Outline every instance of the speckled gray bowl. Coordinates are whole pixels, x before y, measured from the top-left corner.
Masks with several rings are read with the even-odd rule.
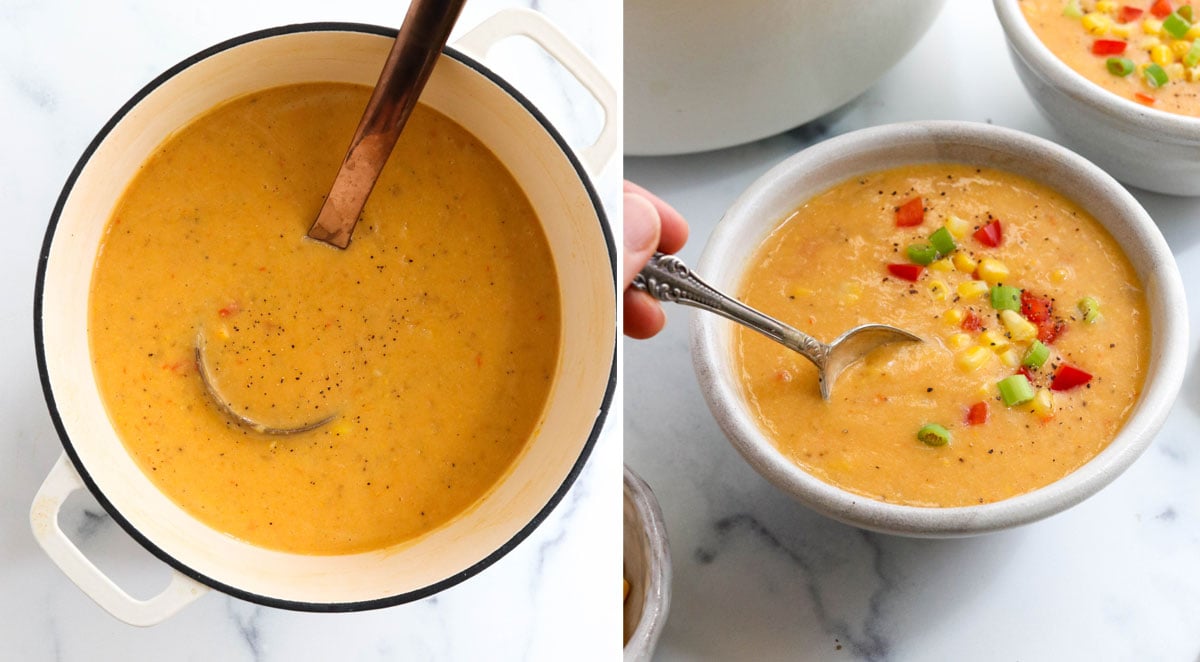
[[[1154,192],[1191,196],[1200,195],[1200,119],[1156,110],[1103,89],[1068,67],[1041,42],[1023,16],[1017,0],[994,0],[994,8],[1006,35],[1011,57],[1019,77],[1041,112],[1064,137],[1070,147],[1102,167],[1121,182]]]
[[[699,312],[693,317],[691,337],[693,360],[702,391],[716,419],[736,449],[764,477],[814,510],[852,525],[895,534],[932,537],[980,534],[1035,521],[1063,510],[1092,495],[1119,475],[1146,449],[1164,421],[1182,383],[1187,356],[1188,317],[1181,277],[1173,257],[1155,223],[1126,189],[1092,163],[1062,147],[1027,134],[990,125],[964,122],[922,122],[881,126],[853,132],[813,146],[779,164],[751,185],[731,206],[711,236],[695,271],[717,288],[737,293],[741,276],[759,245],[784,217],[809,198],[857,174],[915,163],[954,162],[996,167],[1037,180],[1069,195],[1102,223],[1124,249],[1146,289],[1151,319],[1151,349],[1145,388],[1126,423],[1109,446],[1084,466],[1049,486],[999,502],[969,507],[929,508],[890,504],[846,492],[805,472],[780,453],[757,426],[743,398],[731,353],[733,324],[715,315]]]
[[[671,563],[665,527],[659,505],[650,488],[639,476],[626,466],[624,470],[624,523],[623,550],[625,578],[630,582],[630,592],[624,604],[624,659],[628,662],[644,662],[651,659],[668,614],[670,601]]]

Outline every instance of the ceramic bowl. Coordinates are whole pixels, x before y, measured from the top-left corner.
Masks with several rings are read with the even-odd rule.
[[[908,0],[904,2],[879,2],[872,0],[756,0],[751,8],[740,2],[699,2],[695,0],[626,0],[625,5],[625,153],[639,155],[673,154],[722,148],[767,137],[811,121],[842,106],[868,89],[918,42],[940,12],[945,0]]]
[[[1103,168],[1123,183],[1159,193],[1190,196],[1200,195],[1200,119],[1158,110],[1104,90],[1064,64],[1040,40],[1024,18],[1017,0],[994,0],[994,8],[1006,35],[1010,55],[1018,75],[1040,111],[1065,139],[1067,145]]]
[[[623,553],[625,578],[630,584],[630,591],[624,603],[624,659],[628,662],[649,662],[668,616],[670,601],[671,563],[666,531],[659,505],[651,489],[639,476],[626,466],[624,470],[624,518]]]
[[[928,508],[890,504],[846,492],[807,473],[782,455],[760,430],[744,401],[732,358],[733,324],[712,314],[695,314],[691,329],[693,361],[706,401],[731,443],[756,470],[781,489],[820,513],[862,528],[913,536],[952,536],[984,533],[1031,522],[1064,510],[1090,496],[1121,474],[1147,447],[1165,419],[1181,385],[1187,357],[1187,306],[1178,268],[1157,226],[1125,188],[1096,166],[1068,150],[1038,137],[990,125],[964,122],[918,122],[875,127],[840,136],[804,150],[768,171],[736,200],[712,233],[695,271],[717,288],[736,293],[742,274],[762,241],[787,214],[811,197],[857,174],[917,163],[954,162],[993,167],[1022,175],[1064,192],[1095,216],[1122,246],[1145,287],[1151,319],[1151,349],[1145,389],[1126,422],[1110,445],[1085,465],[1049,486],[998,502],[968,507]]]
[[[312,24],[287,26],[246,35],[202,51],[157,78],[119,110],[84,153],[67,182],[49,224],[39,263],[34,312],[36,347],[44,391],[65,455],[38,493],[31,514],[34,533],[49,555],[94,599],[121,619],[144,626],[160,621],[210,587],[265,605],[309,611],[346,611],[382,607],[425,597],[469,578],[510,551],[545,519],[578,475],[602,427],[614,388],[616,327],[615,248],[604,214],[583,163],[533,105],[476,59],[450,47],[442,55],[420,100],[468,129],[504,163],[525,192],[543,224],[558,274],[572,274],[560,280],[563,325],[560,367],[541,424],[510,472],[483,500],[452,521],[413,541],[383,550],[349,555],[309,556],[259,548],[212,529],[164,496],[134,463],[109,420],[92,375],[87,316],[91,271],[108,219],[127,181],[164,139],[202,113],[229,99],[282,84],[331,81],[373,85],[397,33],[394,29],[354,24]],[[151,600],[136,600],[123,593],[77,551],[56,525],[56,511],[71,491],[85,486],[132,537],[177,571],[169,588]],[[569,43],[538,14],[521,12],[497,14],[462,39],[485,51],[489,42],[519,33],[543,38],[567,70],[600,78],[593,66],[555,45]],[[581,158],[599,164],[608,158],[592,149]]]

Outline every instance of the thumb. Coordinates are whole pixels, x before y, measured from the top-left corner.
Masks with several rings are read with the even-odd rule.
[[[657,249],[660,240],[661,220],[653,204],[643,196],[631,193],[625,193],[623,203],[623,289],[628,287],[635,276],[647,262]]]

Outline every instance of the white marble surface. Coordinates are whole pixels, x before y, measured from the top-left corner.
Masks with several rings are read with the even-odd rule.
[[[85,597],[44,555],[29,533],[28,510],[35,490],[61,451],[40,390],[33,348],[32,301],[37,256],[48,219],[61,186],[84,148],[111,114],[150,79],[182,59],[217,42],[260,28],[308,21],[350,21],[399,26],[407,3],[371,0],[262,2],[225,0],[191,3],[137,1],[7,0],[0,2],[0,146],[0,187],[7,212],[0,280],[8,285],[0,303],[0,412],[6,433],[0,437],[0,660],[514,660],[617,659],[620,637],[618,593],[621,470],[620,401],[579,480],[543,525],[507,556],[472,579],[426,600],[381,610],[349,614],[307,614],[262,607],[212,592],[159,626],[141,630],[116,621]],[[599,129],[600,112],[573,81],[529,42],[515,40],[497,47],[488,63],[530,97],[575,146],[589,139]],[[100,567],[135,595],[150,596],[165,584],[167,568],[130,539],[86,493],[73,498],[62,516],[63,526]],[[618,87],[621,70],[619,5],[601,0],[471,0],[454,34],[460,34],[504,6],[531,6],[545,13],[594,59]],[[607,208],[618,200],[620,166],[615,161],[596,180]]]
[[[965,540],[913,540],[862,532],[815,515],[772,487],[745,463],[720,433],[698,390],[687,347],[688,309],[670,308],[668,330],[651,341],[626,343],[625,459],[656,491],[666,518],[675,569],[670,619],[658,650],[657,660],[1022,660],[1163,660],[1193,662],[1200,656],[1200,451],[1196,444],[1200,418],[1200,379],[1192,355],[1180,398],[1156,442],[1124,475],[1091,499],[1065,513],[1016,530]],[[701,155],[625,160],[625,176],[661,194],[690,220],[694,233],[682,256],[694,265],[709,233],[734,197],[776,162],[823,138],[872,125],[902,120],[945,119],[988,121],[1053,139],[1057,138],[1016,79],[989,1],[953,0],[918,46],[875,86],[839,116],[757,143]],[[1161,227],[1179,263],[1189,296],[1193,348],[1200,334],[1200,201],[1133,191]]]

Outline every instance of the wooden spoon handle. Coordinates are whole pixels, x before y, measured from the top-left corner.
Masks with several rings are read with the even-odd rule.
[[[466,0],[413,0],[343,161],[315,222],[308,231],[308,236],[343,249],[348,245],[354,228],[370,193],[421,93]]]

